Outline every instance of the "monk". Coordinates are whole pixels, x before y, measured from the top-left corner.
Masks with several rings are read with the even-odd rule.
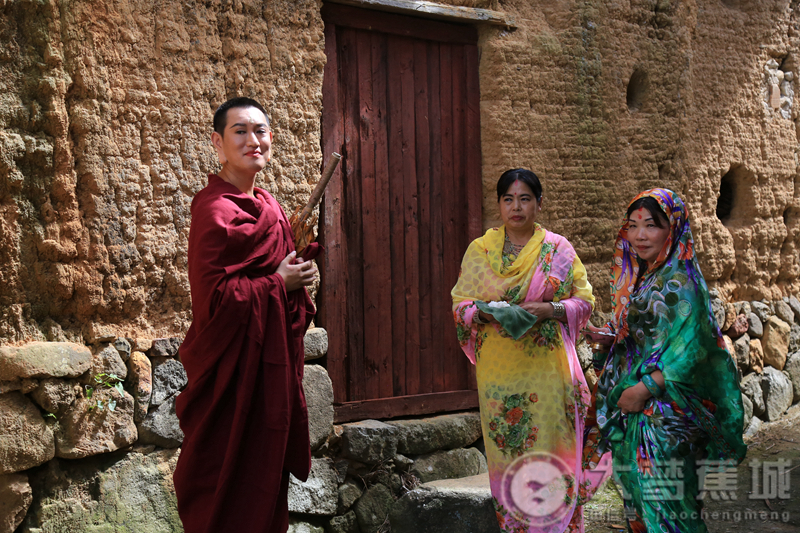
[[[225,532],[276,533],[288,531],[288,492],[289,474],[306,481],[311,465],[307,411],[302,384],[304,364],[303,336],[316,311],[304,287],[313,283],[317,269],[309,259],[319,251],[316,247],[306,252],[306,261],[296,257],[290,226],[282,208],[268,192],[254,186],[255,176],[269,163],[273,135],[263,106],[248,98],[234,98],[221,105],[215,113],[212,141],[223,167],[218,174],[208,176],[208,185],[193,198],[188,254],[188,270],[192,300],[193,322],[179,351],[188,376],[188,385],[176,400],[176,411],[185,436],[174,477],[179,514],[187,533],[218,533]]]

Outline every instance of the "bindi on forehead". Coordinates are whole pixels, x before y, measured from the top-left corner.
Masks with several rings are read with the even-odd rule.
[[[649,211],[648,213],[644,208],[639,209],[633,213],[633,218],[636,220],[640,221],[645,220],[645,216],[649,215]]]

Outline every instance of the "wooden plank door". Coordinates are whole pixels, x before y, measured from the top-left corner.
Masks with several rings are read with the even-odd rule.
[[[338,421],[464,409],[478,406],[474,373],[456,340],[449,293],[457,278],[461,258],[469,243],[481,233],[481,188],[477,35],[471,27],[328,4],[323,7],[327,59],[323,91],[323,143],[325,155],[337,150],[344,156],[322,206],[321,239],[327,250],[321,266],[322,283],[319,295],[319,324],[327,328],[329,339],[327,367],[333,383]]]

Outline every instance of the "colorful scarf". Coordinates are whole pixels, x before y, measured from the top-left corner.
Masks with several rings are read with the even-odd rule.
[[[597,420],[605,437],[612,442],[619,442],[625,437],[624,420],[616,406],[622,391],[640,381],[643,375],[660,369],[666,381],[666,391],[681,411],[709,435],[708,453],[711,459],[742,460],[747,450],[742,440],[743,406],[735,367],[710,308],[708,289],[696,259],[688,211],[682,200],[671,190],[653,189],[640,193],[632,202],[644,197],[656,199],[669,220],[670,233],[656,260],[649,266],[635,254],[628,239],[628,221],[626,216],[617,238],[613,257],[611,291],[613,313],[611,325],[617,335],[615,344],[603,366],[604,377],[597,395]]]

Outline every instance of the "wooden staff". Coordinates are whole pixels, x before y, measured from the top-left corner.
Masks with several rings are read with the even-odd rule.
[[[317,221],[317,217],[309,218],[313,210],[320,201],[323,194],[335,170],[341,159],[341,155],[334,151],[324,170],[321,178],[314,190],[308,202],[302,209],[298,208],[293,214],[290,219],[293,234],[298,257],[302,257],[302,253],[308,245],[316,239],[313,228]]]

